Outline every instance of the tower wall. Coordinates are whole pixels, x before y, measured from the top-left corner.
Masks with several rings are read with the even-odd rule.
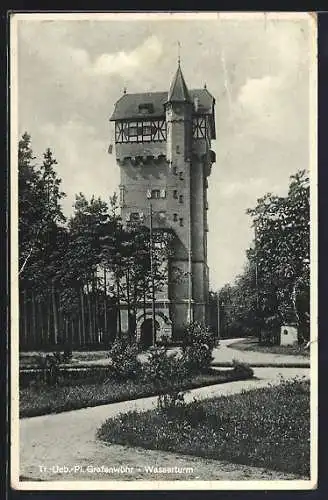
[[[165,139],[145,142],[125,142],[116,144],[116,158],[121,171],[120,190],[121,211],[123,222],[127,222],[132,213],[142,214],[144,224],[150,226],[150,203],[152,207],[153,219],[153,227],[171,230],[174,235],[168,269],[167,284],[162,290],[156,293],[156,322],[160,325],[161,331],[178,338],[188,322],[194,320],[206,324],[209,289],[207,258],[207,177],[210,172],[211,161],[210,148],[210,134],[214,137],[213,126],[210,132],[208,119],[204,117],[204,135],[194,137],[195,106],[187,94],[187,90],[180,85],[179,92],[170,89],[168,102],[163,100],[162,106],[157,108],[157,113],[164,113],[161,118],[165,123]],[[145,314],[141,307],[137,310],[137,336],[140,337]],[[148,301],[146,305],[146,316],[151,318],[151,305]],[[147,196],[155,190],[161,194],[154,199]],[[205,104],[210,94],[204,89],[202,94]],[[147,118],[136,118],[127,113],[128,120],[147,120]],[[184,94],[186,98],[176,100],[173,95]],[[145,97],[138,95],[130,98],[139,101]],[[208,115],[214,110],[208,105]],[[147,95],[147,99],[151,99],[151,93]]]

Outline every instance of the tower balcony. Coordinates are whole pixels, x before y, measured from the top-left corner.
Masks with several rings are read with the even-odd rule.
[[[124,161],[128,161],[130,159],[133,163],[137,164],[150,162],[154,160],[162,159],[166,158],[166,140],[161,142],[151,143],[117,143],[115,148],[116,152],[116,158],[119,163],[124,163]]]

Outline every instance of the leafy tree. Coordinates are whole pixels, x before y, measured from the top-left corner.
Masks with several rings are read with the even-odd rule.
[[[90,341],[97,342],[96,334],[98,330],[99,290],[101,279],[99,275],[99,267],[101,262],[102,236],[108,223],[108,205],[99,198],[91,197],[89,202],[82,193],[76,196],[73,215],[68,222],[69,241],[65,263],[65,271],[64,275],[65,291],[62,295],[62,310],[74,318],[76,322],[81,321],[81,342],[86,342],[87,337]]]
[[[51,276],[57,272],[57,260],[50,255],[56,254],[57,233],[65,220],[60,205],[60,201],[64,195],[60,190],[61,181],[58,177],[55,168],[57,162],[48,148],[44,154],[42,163],[38,165],[32,151],[30,134],[24,133],[18,145],[19,217],[19,274],[20,282],[22,327],[26,342],[29,335],[37,339],[37,329],[44,330],[45,302]],[[48,338],[50,334],[50,327],[48,322]],[[57,330],[57,322],[54,318],[55,328]]]
[[[227,285],[220,292],[220,302],[225,304],[223,308],[223,317],[225,324],[232,334],[258,333],[260,340],[267,335],[273,342],[278,333],[282,324],[294,323],[299,329],[300,337],[309,338],[310,254],[310,200],[309,179],[306,171],[300,171],[291,177],[287,197],[280,197],[269,193],[258,200],[256,207],[247,211],[252,218],[255,235],[254,244],[247,252],[247,264],[243,273],[236,280],[233,286]]]
[[[39,168],[34,162],[35,158],[31,148],[31,138],[26,132],[19,141],[18,154],[19,182],[19,215],[20,275],[24,272],[27,264],[34,255],[34,263],[40,262],[44,251],[49,249],[50,232],[56,230],[57,225],[65,223],[65,218],[61,210],[60,201],[65,195],[60,189],[61,181],[58,177],[54,167],[57,163],[50,149],[47,149],[43,156],[43,162]],[[33,279],[37,270],[34,265],[33,273],[29,272],[29,279]]]
[[[309,179],[306,171],[300,171],[291,177],[288,196],[284,198],[269,194],[259,200],[257,206],[248,212],[253,218],[253,223],[256,229],[256,238],[253,261],[256,257],[258,269],[259,286],[261,297],[261,307],[267,322],[271,316],[271,321],[275,321],[274,317],[278,314],[280,324],[291,322],[304,329],[306,316],[309,312],[309,304],[306,306],[306,297],[309,297],[310,275],[310,200]]]

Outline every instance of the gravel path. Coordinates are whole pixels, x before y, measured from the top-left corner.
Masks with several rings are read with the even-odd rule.
[[[269,365],[279,364],[292,365],[296,363],[305,367],[309,365],[309,359],[303,356],[291,355],[286,355],[271,353],[265,353],[250,351],[244,351],[233,349],[233,343],[246,339],[243,338],[237,338],[233,339],[222,339],[220,342],[220,346],[213,351],[214,363],[231,363],[233,359],[238,359],[238,360],[252,365],[258,363],[262,365],[268,364]],[[85,366],[102,365],[109,365],[108,352],[95,351],[93,355],[97,358],[93,360],[85,360],[83,356],[79,352],[79,359],[70,364],[76,366],[81,365]],[[27,358],[38,353],[35,352],[31,352],[27,353],[24,353],[24,358]],[[139,356],[140,360],[145,360],[148,355],[144,353]],[[172,351],[177,351],[179,348],[173,348]]]
[[[266,353],[251,351],[242,351],[233,348],[233,344],[245,339],[239,338],[241,339],[224,339],[220,341],[220,346],[213,351],[214,361],[215,363],[226,362],[230,362],[234,359],[238,359],[240,361],[245,362],[251,365],[258,363],[271,365],[272,364],[281,364],[292,365],[296,363],[305,366],[309,365],[310,359],[300,355],[287,355],[272,353]]]
[[[59,414],[20,419],[20,474],[23,479],[52,481],[81,480],[174,480],[198,479],[202,480],[287,479],[303,479],[296,476],[252,467],[217,461],[162,452],[105,444],[96,440],[96,431],[107,418],[132,410],[144,411],[153,408],[156,404],[156,396],[139,400],[112,404],[72,411]],[[281,376],[292,378],[296,376],[309,376],[309,369],[280,368],[254,368],[256,379],[240,381],[191,390],[186,396],[186,401],[191,401],[194,397],[201,398],[230,394],[278,383]],[[177,467],[181,469],[170,473],[161,473],[144,467]],[[122,466],[122,469],[116,471],[110,468]]]

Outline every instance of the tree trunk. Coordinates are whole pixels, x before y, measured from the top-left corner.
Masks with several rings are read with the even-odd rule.
[[[27,310],[27,292],[26,288],[23,292],[23,305],[24,303],[23,312],[24,316],[23,320],[24,324],[24,332],[25,346],[28,346],[28,329]]]
[[[120,301],[120,285],[119,278],[116,279],[117,297],[117,323],[119,338],[121,338],[121,320]]]
[[[78,346],[81,347],[82,345],[82,332],[81,321],[81,317],[79,313],[78,314]]]
[[[97,308],[97,286],[95,278],[95,275],[93,275],[92,288],[92,294],[93,308],[92,306],[93,314],[93,323],[94,337],[96,342],[99,343],[98,332],[98,327]]]
[[[88,315],[89,333],[89,337],[91,344],[93,341],[92,320],[92,311],[91,306],[90,291],[89,282],[87,285],[87,299]]]
[[[131,311],[130,292],[130,283],[129,268],[127,268],[126,277],[127,296],[127,305],[128,323],[128,333],[131,338],[131,323],[130,319]]]
[[[73,346],[75,341],[75,325],[74,316],[72,315],[71,314],[70,323],[71,328],[69,330],[69,349],[72,350],[73,350]]]
[[[108,334],[107,315],[107,293],[106,274],[106,270],[104,267],[104,334],[105,340],[107,343]]]
[[[137,294],[138,292],[137,287],[137,282],[134,287],[133,300],[132,308],[134,317],[133,325],[133,329],[132,334],[133,332],[133,338],[135,342],[136,340],[136,329],[137,311],[137,305],[138,299]]]
[[[56,346],[58,342],[58,314],[56,301],[56,297],[54,283],[51,290],[52,298],[53,319],[54,327],[54,342]]]
[[[298,328],[299,326],[300,321],[296,303],[297,299],[297,293],[298,279],[296,279],[293,285],[292,290],[291,296],[293,308],[293,310],[295,317],[297,325]]]
[[[51,297],[48,291],[47,298],[47,345],[50,345],[51,343]]]
[[[39,320],[38,322],[40,326],[40,345],[44,345],[44,332],[43,315],[42,304],[39,300],[38,305],[38,312]]]
[[[38,336],[37,329],[36,312],[35,295],[33,290],[32,293],[32,328],[33,332],[34,346],[37,347],[38,345]]]
[[[67,344],[69,344],[69,324],[67,316],[65,314],[64,318],[65,330],[65,340],[64,344],[67,348]]]
[[[86,342],[86,335],[85,316],[85,312],[84,297],[84,293],[83,288],[80,288],[80,300],[81,310],[82,328],[82,343],[85,344]]]

